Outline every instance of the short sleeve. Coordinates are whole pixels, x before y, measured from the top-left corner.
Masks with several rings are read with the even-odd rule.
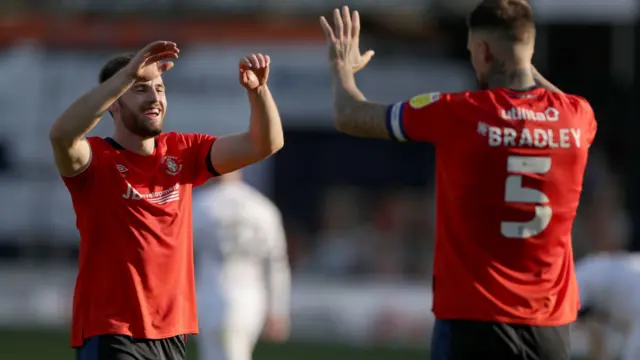
[[[215,170],[211,161],[210,153],[212,145],[217,138],[214,136],[203,134],[184,134],[190,152],[194,158],[195,164],[193,170],[193,186],[198,186],[202,184],[212,177],[221,175]]]
[[[597,122],[593,108],[587,100],[581,97],[577,97],[579,101],[580,110],[579,112],[587,123],[583,131],[587,132],[585,133],[584,139],[589,146],[593,143],[597,132],[598,127]]]
[[[102,141],[102,139],[95,137],[87,138],[91,151],[89,163],[83,171],[73,176],[67,176],[61,175],[63,181],[65,185],[71,193],[76,193],[81,192],[88,188],[95,177],[96,170],[100,161],[100,154],[98,141]]]
[[[447,130],[451,125],[451,119],[448,119],[454,115],[449,109],[451,100],[451,94],[443,94],[435,92],[418,95],[407,101],[397,103],[390,106],[387,111],[387,128],[391,138],[398,141],[413,141],[430,142],[436,144],[444,139],[448,132]]]
[[[590,145],[592,144],[594,140],[597,133],[598,126],[597,121],[595,117],[595,115],[592,110],[591,113],[591,117],[589,129],[588,140]]]

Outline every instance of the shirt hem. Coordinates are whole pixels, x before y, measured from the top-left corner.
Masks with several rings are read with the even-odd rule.
[[[558,320],[550,320],[530,319],[516,318],[504,316],[474,316],[466,315],[454,316],[450,314],[446,314],[438,315],[435,311],[434,314],[437,320],[461,320],[485,322],[495,322],[508,324],[532,326],[562,326],[571,324],[577,320],[577,315],[573,318],[566,318]]]
[[[137,334],[131,331],[121,330],[94,331],[94,332],[85,331],[81,339],[73,339],[71,343],[71,347],[74,348],[82,347],[87,339],[98,336],[107,335],[117,335],[128,336],[136,339],[157,340],[165,339],[185,335],[198,335],[198,329],[185,329],[187,330],[174,331],[163,333],[150,335],[144,334]]]

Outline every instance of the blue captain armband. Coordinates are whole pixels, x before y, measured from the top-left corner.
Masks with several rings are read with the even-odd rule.
[[[405,142],[409,140],[404,127],[403,117],[404,109],[404,102],[399,102],[389,106],[387,109],[386,124],[388,133],[391,139],[397,141],[401,142]]]

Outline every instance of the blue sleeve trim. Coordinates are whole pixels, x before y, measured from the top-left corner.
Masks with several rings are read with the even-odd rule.
[[[408,141],[409,139],[406,132],[403,119],[404,111],[404,102],[399,102],[389,106],[387,110],[387,130],[390,137],[394,140],[402,142]]]

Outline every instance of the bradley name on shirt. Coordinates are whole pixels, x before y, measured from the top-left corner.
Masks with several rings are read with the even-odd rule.
[[[487,137],[489,146],[494,147],[517,147],[540,148],[562,148],[581,147],[581,128],[550,128],[546,129],[536,128],[525,128],[517,129],[510,127],[502,126],[491,126],[482,122],[478,122],[478,133]],[[513,108],[509,110],[502,110],[501,117],[505,120],[516,121],[541,122],[556,122],[559,118],[559,111],[554,108],[549,108],[543,112],[534,112],[533,110],[520,108]]]

